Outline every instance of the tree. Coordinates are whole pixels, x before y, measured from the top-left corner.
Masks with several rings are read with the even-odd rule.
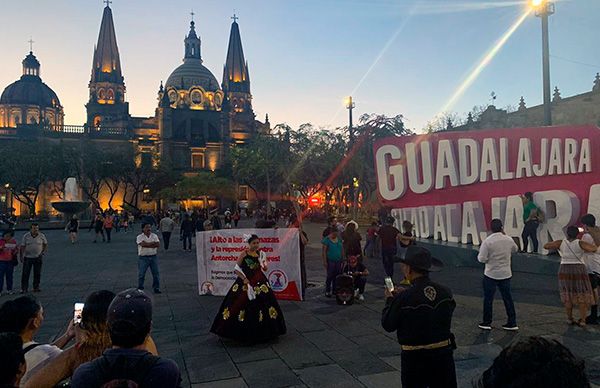
[[[404,126],[403,115],[389,116],[377,114],[365,114],[360,117],[358,126],[355,130],[356,135],[356,141],[350,153],[353,159],[346,170],[346,174],[345,182],[352,183],[354,178],[357,178],[356,196],[362,195],[364,201],[368,201],[376,189],[375,159],[373,151],[374,147],[374,142],[378,139],[389,137],[409,136],[415,134]]]
[[[46,142],[23,141],[5,144],[0,151],[3,157],[3,164],[0,170],[0,180],[10,186],[8,187],[15,199],[28,207],[30,217],[36,217],[36,203],[42,186],[49,180],[57,177],[53,166],[58,164],[57,156],[55,152],[56,147]]]
[[[198,175],[184,178],[171,187],[164,188],[157,193],[157,198],[171,201],[175,201],[186,198],[215,197],[226,199],[235,199],[236,193],[234,182],[230,179],[218,176],[214,173],[210,172],[200,172]]]
[[[234,147],[231,151],[231,161],[233,176],[238,182],[242,182],[248,185],[258,193],[259,199],[266,199],[268,205],[266,210],[270,213],[270,204],[273,192],[273,188],[280,188],[286,184],[285,173],[293,163],[293,157],[290,153],[289,143],[285,142],[283,138],[267,134],[259,134],[246,145]]]
[[[287,172],[288,178],[294,188],[299,191],[303,198],[307,200],[319,192],[324,191],[326,195],[326,207],[336,187],[341,183],[342,165],[347,145],[343,135],[339,130],[329,131],[315,128],[309,124],[305,124],[291,133],[291,153],[295,155],[294,164]]]

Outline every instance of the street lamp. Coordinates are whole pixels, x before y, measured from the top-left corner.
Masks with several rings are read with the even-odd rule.
[[[350,96],[345,99],[345,105],[347,110],[348,108],[349,112],[349,128],[348,126],[349,133],[350,143],[352,146],[353,140],[354,142],[353,122],[353,118],[352,113],[353,115],[353,109],[355,108],[355,104],[353,101],[352,96]]]
[[[543,60],[543,86],[544,108],[544,125],[548,126],[552,125],[551,106],[550,70],[549,57],[550,57],[549,50],[549,41],[548,20],[549,16],[555,13],[555,7],[553,2],[549,0],[531,0],[531,4],[535,11],[535,15],[541,18],[542,24],[542,38]]]

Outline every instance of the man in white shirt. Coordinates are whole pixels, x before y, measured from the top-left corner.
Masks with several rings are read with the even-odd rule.
[[[510,281],[512,276],[511,265],[511,255],[519,250],[512,237],[504,235],[502,221],[498,219],[492,219],[491,224],[492,234],[485,239],[482,244],[478,256],[478,261],[485,264],[485,268],[483,282],[484,298],[483,315],[483,322],[478,325],[480,329],[487,330],[491,330],[492,316],[494,295],[497,287],[499,289],[503,299],[507,315],[507,323],[501,327],[505,330],[514,331],[518,330],[514,305],[511,294],[510,287]]]
[[[44,234],[39,231],[39,225],[36,223],[32,223],[30,231],[23,236],[21,246],[21,262],[23,263],[23,267],[21,281],[21,293],[28,293],[29,280],[32,267],[33,269],[33,292],[41,292],[40,288],[42,261],[48,247],[48,243]]]
[[[159,223],[159,229],[162,234],[164,243],[164,249],[168,251],[171,235],[175,227],[175,223],[174,220],[168,215],[164,215],[166,216],[162,218]]]
[[[138,235],[136,241],[138,248],[138,289],[143,290],[144,288],[145,275],[149,267],[152,274],[153,282],[152,286],[155,294],[160,294],[160,278],[157,257],[157,252],[160,245],[160,241],[157,235],[151,232],[151,223],[144,223],[142,226],[142,233]]]

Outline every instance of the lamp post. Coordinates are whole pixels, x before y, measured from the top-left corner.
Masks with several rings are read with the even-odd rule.
[[[349,135],[349,140],[348,151],[349,153],[354,144],[353,116],[353,109],[355,108],[355,104],[353,101],[352,96],[348,96],[345,101],[346,108],[349,112],[349,123],[348,127]],[[356,178],[353,178],[353,182],[349,186],[349,197],[353,198],[352,215],[353,219],[356,218],[356,206],[357,208],[356,199],[356,194],[358,190],[355,181],[357,184]]]
[[[355,104],[353,101],[352,96],[349,96],[345,101],[346,107],[349,111],[349,125],[348,129],[349,133],[350,145],[352,145],[354,141],[353,120],[353,109],[355,108]]]
[[[549,53],[549,37],[548,24],[549,16],[555,13],[555,7],[553,2],[549,0],[532,0],[531,4],[535,9],[535,15],[541,18],[542,26],[542,43],[543,65],[543,86],[544,108],[544,125],[548,126],[552,125],[551,102],[550,72]]]

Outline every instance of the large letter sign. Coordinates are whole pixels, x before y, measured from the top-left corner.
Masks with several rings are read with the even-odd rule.
[[[405,220],[415,223],[415,232],[419,237],[455,242],[479,244],[486,235],[491,218],[501,218],[505,224],[505,233],[519,239],[523,227],[522,208],[519,195],[529,191],[534,193],[534,203],[545,212],[546,221],[537,229],[541,244],[552,239],[562,238],[567,226],[577,222],[581,215],[588,211],[600,218],[600,165],[594,158],[593,152],[600,149],[600,128],[593,126],[497,129],[463,132],[440,132],[432,134],[379,139],[374,145],[375,164],[380,204],[394,209],[393,214],[398,224]]]

